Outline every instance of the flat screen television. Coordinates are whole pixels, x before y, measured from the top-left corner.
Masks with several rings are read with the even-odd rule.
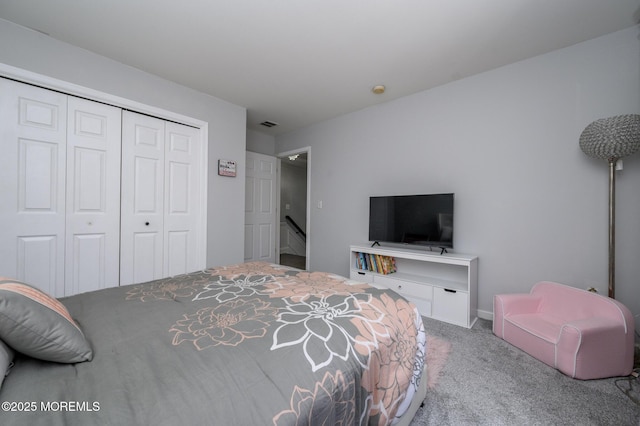
[[[454,219],[454,194],[450,193],[443,194],[404,195],[386,196],[370,196],[369,227],[369,241],[412,245],[417,246],[447,248],[453,248]]]

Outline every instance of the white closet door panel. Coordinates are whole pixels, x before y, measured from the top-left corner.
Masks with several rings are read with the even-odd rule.
[[[121,110],[118,108],[74,97],[69,97],[68,104],[67,168],[66,271],[66,295],[115,286],[119,284],[120,238],[120,171],[121,149]]]
[[[16,253],[17,257],[17,274],[0,274],[3,275],[14,276],[23,281],[30,284],[35,285],[51,294],[56,293],[58,275],[59,271],[64,269],[60,266],[62,261],[59,242],[60,238],[56,235],[41,235],[37,236],[18,236],[17,241]]]
[[[19,93],[17,98],[19,110],[18,122],[22,129],[26,133],[30,133],[30,130],[36,132],[36,129],[40,129],[50,132],[66,131],[66,124],[63,120],[66,116],[66,112],[63,107],[63,104],[59,104],[57,99],[63,99],[67,96],[53,92],[38,88],[30,86],[25,84],[4,80],[6,85],[14,85],[14,87]],[[12,92],[6,91],[7,96]]]
[[[74,180],[72,183],[74,213],[83,213],[106,212],[107,190],[106,168],[107,162],[106,152],[101,150],[97,150],[75,147],[74,154],[75,169],[73,175]]]
[[[66,143],[67,95],[0,78],[0,167],[0,223],[4,224],[0,229],[0,275],[16,278],[30,283],[56,296],[64,296],[65,192]]]
[[[131,282],[136,283],[146,282],[161,277],[162,265],[162,232],[137,232],[133,234],[131,251],[132,255]]]
[[[143,282],[163,277],[164,214],[165,136],[165,122],[159,119],[123,110],[122,119],[122,193],[121,216],[121,260],[120,281],[121,285]]]
[[[18,211],[25,212],[41,213],[46,212],[55,213],[59,208],[58,200],[59,190],[59,151],[60,145],[57,143],[19,138],[17,142],[19,151],[18,158]]]
[[[187,163],[175,162],[170,162],[168,173],[169,174],[168,181],[169,186],[168,191],[169,196],[168,205],[168,215],[187,214],[191,213],[191,206],[189,202],[192,195],[189,190],[191,170],[191,165]]]
[[[74,294],[106,288],[115,285],[106,281],[108,276],[109,269],[107,252],[107,244],[112,235],[100,234],[91,234],[86,233],[73,235],[71,256],[74,256],[71,260],[67,258],[67,262],[73,269],[67,270],[66,285],[67,294]]]
[[[168,267],[167,276],[173,276],[190,272],[194,272],[190,268],[189,256],[191,255],[188,245],[193,238],[189,231],[170,231],[167,235],[169,244],[167,244],[168,256]]]
[[[201,181],[200,161],[201,143],[200,130],[192,127],[168,122],[166,124],[165,149],[165,205],[164,228],[164,255],[165,275],[170,276],[191,272],[202,268],[200,252],[205,248],[198,245],[201,240],[197,234],[199,226],[203,200],[199,198]]]
[[[160,159],[137,156],[134,158],[133,173],[133,212],[138,215],[155,215],[161,219],[163,205],[161,172],[163,169],[163,165]],[[156,223],[161,223],[157,219]]]

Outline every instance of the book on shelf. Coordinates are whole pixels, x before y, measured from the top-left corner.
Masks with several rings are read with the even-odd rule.
[[[391,256],[359,252],[355,252],[355,265],[357,269],[364,270],[386,275],[397,271],[396,266],[395,258]]]

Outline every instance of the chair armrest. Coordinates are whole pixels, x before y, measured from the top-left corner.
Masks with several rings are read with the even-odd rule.
[[[505,317],[511,314],[516,314],[533,313],[537,312],[539,306],[542,299],[540,296],[528,294],[502,294],[494,296],[494,311],[493,332],[499,337],[504,338],[503,329],[503,322]]]
[[[601,317],[593,317],[585,319],[568,321],[562,325],[558,341],[558,346],[563,346],[568,349],[567,345],[570,341],[572,350],[576,350],[592,343],[596,345],[605,345],[612,340],[619,341],[622,343],[626,341],[626,330],[624,324],[611,318]]]
[[[600,333],[620,332],[622,334],[626,334],[624,325],[622,322],[614,320],[610,318],[600,317],[596,316],[584,319],[568,321],[563,324],[563,327],[572,327],[579,330],[583,333],[583,337],[594,336]],[[619,331],[613,331],[617,329]]]
[[[533,313],[537,312],[539,306],[542,299],[542,297],[528,294],[505,294],[501,295],[496,295],[494,299],[494,304],[500,303],[502,311],[505,315],[514,314],[512,313],[518,314]]]
[[[627,344],[627,338],[624,324],[610,318],[598,317],[593,317],[586,319],[570,321],[562,325],[556,348],[556,368],[572,377],[583,378],[602,377],[598,371],[608,365],[620,365],[620,371],[625,371],[628,363],[629,373],[632,366],[633,346]],[[629,363],[629,354],[632,358]]]

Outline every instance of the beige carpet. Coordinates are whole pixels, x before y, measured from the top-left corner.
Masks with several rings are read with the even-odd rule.
[[[640,426],[640,404],[635,402],[640,388],[640,380],[630,381],[627,377],[593,380],[575,380],[550,367],[494,335],[491,320],[478,319],[473,328],[469,329],[428,318],[423,318],[427,335],[451,342],[451,350],[435,387],[428,390],[424,407],[418,411],[410,426],[486,426],[535,425],[539,426],[572,425],[597,426],[611,425]],[[427,372],[432,373],[428,365]]]

